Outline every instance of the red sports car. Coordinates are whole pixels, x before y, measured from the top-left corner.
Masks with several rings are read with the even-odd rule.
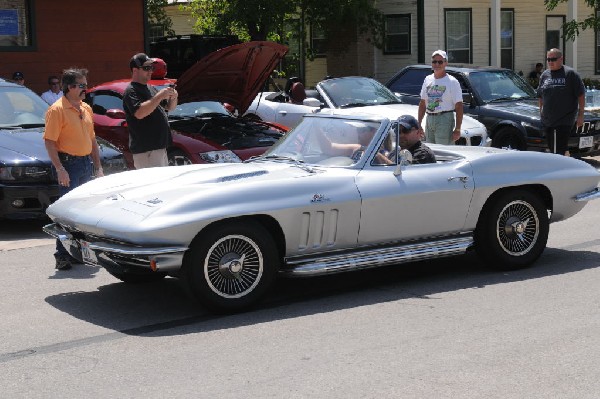
[[[284,126],[273,123],[247,120],[234,116],[222,103],[227,103],[236,109],[237,114],[242,116],[277,64],[287,51],[287,47],[271,42],[247,42],[222,49],[212,53],[200,60],[177,80],[166,78],[166,68],[158,69],[148,83],[159,88],[176,83],[180,102],[174,111],[169,112],[169,121],[173,135],[173,144],[168,150],[169,164],[174,165],[200,163],[239,162],[261,154],[289,130]],[[88,91],[86,100],[93,108],[96,134],[118,147],[126,157],[129,167],[133,168],[132,156],[129,150],[129,136],[122,103],[122,96],[131,79],[123,79],[97,85]]]

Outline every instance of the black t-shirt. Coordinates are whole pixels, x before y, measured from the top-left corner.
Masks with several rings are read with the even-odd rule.
[[[577,72],[573,69],[563,65],[563,68],[555,71],[546,70],[542,73],[538,87],[538,96],[542,98],[543,104],[541,119],[543,125],[547,127],[564,126],[572,126],[576,120],[578,109],[578,97],[585,92],[585,88],[581,79]]]
[[[123,98],[123,105],[129,132],[129,146],[131,153],[135,154],[150,151],[167,148],[172,142],[171,131],[168,122],[168,118],[166,112],[162,106],[158,106],[151,114],[141,119],[137,119],[134,115],[142,103],[150,99],[157,93],[157,89],[151,86],[142,84],[135,82],[131,82],[126,89]]]
[[[408,148],[409,152],[412,154],[413,158],[412,164],[416,164],[435,163],[436,161],[435,155],[431,149],[420,141],[419,141],[412,146]]]

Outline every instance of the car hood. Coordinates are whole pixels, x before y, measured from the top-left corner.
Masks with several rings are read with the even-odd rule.
[[[41,129],[17,129],[13,130],[0,130],[0,158],[3,162],[18,163],[36,161],[46,163],[50,162],[45,146],[43,138],[43,133]]]
[[[495,110],[502,113],[518,115],[539,119],[539,109],[538,100],[521,100],[517,101],[508,101],[500,103],[488,103],[485,107],[491,110]]]
[[[388,104],[386,105],[377,105],[352,108],[336,109],[330,113],[349,115],[376,115],[388,118],[388,119],[393,120],[397,119],[402,115],[406,114],[414,116],[416,119],[418,116],[418,107],[414,105],[404,104]],[[472,129],[485,127],[482,123],[471,117],[464,115],[463,118],[462,129]]]
[[[196,101],[210,100],[229,103],[235,107],[241,115],[246,111],[278,63],[288,51],[287,47],[277,43],[264,41],[254,41],[230,46],[216,51],[204,57],[185,72],[177,81],[177,88],[180,103]]]
[[[198,164],[174,167],[150,168],[129,171],[97,179],[76,188],[62,197],[47,210],[48,215],[59,222],[86,226],[88,231],[91,226],[101,226],[103,220],[125,217],[131,222],[131,217],[140,222],[156,212],[184,212],[186,207],[202,205],[197,208],[207,210],[217,207],[227,206],[227,198],[231,196],[237,198],[245,190],[266,184],[275,190],[279,189],[271,182],[310,175],[311,172],[288,163],[260,162],[238,164]],[[243,201],[252,201],[249,197]],[[92,209],[92,212],[83,211]]]

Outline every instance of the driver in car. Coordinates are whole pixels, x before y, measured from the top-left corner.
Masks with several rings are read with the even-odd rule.
[[[436,163],[435,155],[431,149],[420,141],[419,128],[419,123],[412,115],[403,115],[398,119],[399,137],[400,149],[407,149],[413,156],[412,164]]]

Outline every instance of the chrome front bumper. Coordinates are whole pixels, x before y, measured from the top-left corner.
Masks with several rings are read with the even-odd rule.
[[[94,238],[87,239],[75,237],[69,232],[56,223],[52,223],[43,227],[44,232],[60,240],[65,248],[72,256],[89,264],[98,265],[110,269],[144,268],[153,271],[169,272],[180,270],[183,260],[183,256],[188,247],[170,246],[135,246],[130,244],[109,242]]]

